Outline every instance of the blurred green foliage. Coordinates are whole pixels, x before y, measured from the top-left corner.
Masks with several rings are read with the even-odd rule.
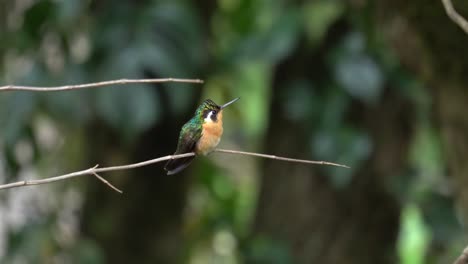
[[[206,1],[121,1],[39,0],[35,1],[7,1],[3,3],[7,16],[2,19],[2,31],[0,82],[39,86],[89,82],[122,78],[169,77],[204,78],[204,87],[169,83],[155,86],[137,85],[58,93],[39,94],[20,92],[0,94],[0,183],[32,176],[55,174],[82,166],[87,130],[92,130],[93,123],[104,123],[123,143],[116,148],[131,149],[145,132],[160,124],[167,114],[182,125],[181,115],[191,111],[188,103],[212,97],[217,103],[240,95],[242,101],[227,113],[223,144],[249,150],[261,149],[268,126],[271,94],[277,66],[297,51],[320,53],[323,68],[319,69],[311,62],[310,69],[290,69],[303,73],[301,78],[281,80],[282,113],[292,122],[303,123],[310,137],[303,139],[310,151],[306,154],[318,160],[330,160],[351,165],[351,170],[322,167],[338,191],[348,187],[356,170],[362,168],[372,155],[375,143],[366,129],[347,121],[356,101],[371,108],[382,102],[388,85],[394,87],[414,104],[417,113],[412,117],[417,131],[408,158],[410,168],[406,176],[394,175],[398,182],[388,188],[398,195],[403,210],[398,250],[402,264],[424,263],[433,245],[443,245],[447,251],[460,241],[460,230],[452,204],[452,197],[446,192],[445,164],[438,136],[430,121],[430,99],[421,82],[402,68],[389,48],[382,44],[365,11],[354,11],[343,1],[274,1],[232,0]],[[258,177],[259,161],[241,158],[208,157],[193,165],[194,178],[189,187],[184,224],[185,246],[184,263],[294,263],[288,243],[265,237],[251,237],[250,229],[254,218],[259,186]],[[79,233],[81,195],[71,201],[60,197],[86,188],[76,183],[64,184],[0,194],[0,212],[6,215],[16,208],[23,208],[20,223],[8,218],[0,221],[0,257],[3,263],[106,263],[101,244]],[[331,44],[327,38],[343,23],[347,29]],[[26,195],[27,191],[49,193],[40,199]],[[72,223],[62,223],[70,203],[75,203],[66,219]],[[163,99],[154,89],[164,89],[166,95]],[[196,89],[202,89],[202,98],[196,98]],[[57,131],[53,139],[46,137],[51,131]],[[37,121],[45,116],[47,125]]]
[[[412,264],[425,263],[425,256],[427,249],[429,239],[428,236],[428,232],[427,228],[424,223],[422,218],[420,212],[416,206],[410,204],[402,211],[402,225],[400,238],[399,251],[402,264]]]

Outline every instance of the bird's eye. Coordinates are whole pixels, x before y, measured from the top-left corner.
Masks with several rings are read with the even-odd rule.
[[[208,115],[208,119],[211,119],[209,120],[215,122],[217,121],[217,117],[218,111],[216,110],[211,110]]]
[[[216,110],[210,110],[206,112],[205,111],[206,115],[204,115],[205,119],[205,122],[217,122],[217,117],[218,111]]]

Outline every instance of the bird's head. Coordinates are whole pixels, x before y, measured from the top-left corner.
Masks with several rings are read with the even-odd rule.
[[[198,116],[206,123],[211,122],[217,122],[219,121],[217,120],[222,118],[222,110],[233,103],[239,99],[239,97],[238,97],[222,105],[218,105],[215,103],[210,99],[205,100],[197,109],[196,114]]]

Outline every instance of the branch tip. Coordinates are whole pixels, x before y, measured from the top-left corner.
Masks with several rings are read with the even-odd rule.
[[[451,0],[442,0],[443,5],[448,16],[451,20],[461,28],[464,32],[468,34],[468,21],[456,11]]]
[[[0,86],[0,91],[21,91],[42,92],[46,92],[61,91],[100,87],[115,85],[133,84],[144,83],[163,83],[167,82],[186,83],[194,83],[196,84],[203,83],[203,80],[199,79],[188,79],[172,78],[150,79],[123,79],[104,81],[91,83],[72,85],[67,85],[51,87],[20,86],[10,85]]]

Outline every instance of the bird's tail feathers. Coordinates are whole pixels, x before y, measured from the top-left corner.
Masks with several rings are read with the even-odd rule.
[[[167,175],[172,175],[178,173],[190,165],[194,158],[194,156],[190,156],[188,157],[187,157],[176,159],[169,160],[166,164],[164,168],[167,172]]]

